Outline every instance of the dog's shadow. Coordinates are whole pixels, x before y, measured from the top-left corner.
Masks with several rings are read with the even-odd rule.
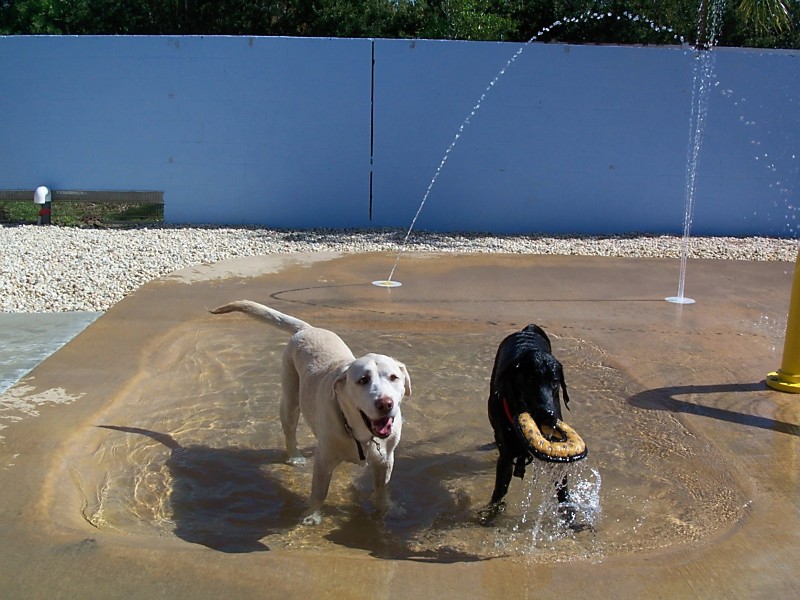
[[[443,540],[454,537],[468,528],[481,529],[478,512],[472,504],[472,500],[466,492],[454,492],[448,482],[465,476],[469,477],[487,471],[486,461],[473,456],[469,450],[461,452],[428,454],[397,455],[391,483],[392,499],[400,509],[399,513],[392,511],[384,517],[364,511],[355,510],[334,530],[326,535],[327,539],[339,545],[364,550],[377,558],[442,563],[485,561],[486,556],[457,548]],[[368,469],[363,475],[359,486],[367,493],[371,488]]]
[[[182,446],[170,435],[141,428],[99,424],[101,428],[145,436],[164,445],[170,452],[166,465],[173,480],[169,497],[174,525],[174,534],[185,541],[202,545],[223,552],[238,553],[270,550],[260,540],[268,535],[292,529],[300,520],[305,499],[287,488],[261,469],[265,465],[283,462],[284,452],[277,450],[259,450],[239,448],[214,448],[202,445]]]
[[[99,428],[147,437],[163,445],[170,452],[165,464],[172,479],[169,498],[175,535],[185,541],[228,553],[246,553],[270,550],[261,540],[266,536],[286,534],[298,527],[308,499],[290,490],[262,468],[267,464],[285,464],[285,451],[276,449],[215,448],[202,445],[181,446],[171,435],[137,427],[98,424]],[[468,497],[451,493],[446,484],[449,479],[472,475],[487,470],[486,462],[465,453],[398,456],[392,482],[393,496],[404,509],[404,514],[383,519],[365,506],[362,511],[355,505],[325,537],[335,545],[364,550],[377,558],[415,560],[446,563],[484,560],[481,556],[445,545],[420,546],[415,540],[428,535],[466,527],[479,527]],[[369,470],[365,469],[359,485],[371,500]]]

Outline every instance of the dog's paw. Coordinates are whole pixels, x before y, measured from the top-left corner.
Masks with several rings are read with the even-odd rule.
[[[307,461],[305,457],[300,455],[294,455],[288,457],[286,462],[290,465],[297,466],[302,466],[306,465]]]
[[[375,491],[373,497],[373,504],[378,513],[385,514],[393,507],[393,502],[391,501],[387,490],[385,488]]]
[[[303,517],[301,523],[306,526],[313,526],[318,525],[322,522],[322,517],[321,512],[318,510],[308,514]]]
[[[400,504],[390,501],[387,506],[379,509],[383,519],[391,521],[403,518],[407,515],[407,510]]]
[[[506,509],[506,504],[503,500],[495,503],[487,505],[487,506],[477,511],[476,515],[479,523],[483,526],[491,526],[497,516],[503,514]]]
[[[575,523],[576,519],[576,511],[574,506],[571,503],[565,502],[559,504],[557,510],[559,518],[566,526],[571,527]]]

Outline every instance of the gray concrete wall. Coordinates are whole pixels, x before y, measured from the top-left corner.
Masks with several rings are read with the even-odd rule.
[[[511,233],[681,233],[684,223],[686,171],[696,60],[690,48],[609,47],[536,44],[526,47],[493,86],[489,84],[520,48],[518,44],[432,41],[211,37],[24,37],[0,37],[0,190],[48,185],[54,189],[163,189],[166,219],[172,223],[252,224],[279,227],[408,227],[442,159],[447,158],[417,222],[417,229]],[[693,234],[796,236],[800,165],[800,55],[794,51],[715,50],[705,131],[697,174]],[[469,116],[485,92],[480,109]]]

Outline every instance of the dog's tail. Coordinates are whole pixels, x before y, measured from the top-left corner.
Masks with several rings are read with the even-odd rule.
[[[296,332],[304,328],[311,327],[308,323],[296,318],[255,302],[247,300],[242,300],[229,303],[209,311],[214,314],[220,314],[232,312],[242,312],[262,320],[266,321],[284,329]]]

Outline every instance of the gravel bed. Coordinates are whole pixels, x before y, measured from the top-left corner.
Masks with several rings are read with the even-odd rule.
[[[41,312],[104,311],[148,281],[185,267],[241,257],[288,253],[332,251],[358,253],[375,251],[457,253],[501,253],[680,258],[684,247],[683,239],[676,236],[634,235],[626,236],[568,236],[414,233],[405,242],[406,232],[401,230],[315,230],[291,231],[260,228],[200,227],[152,227],[132,229],[85,229],[47,226],[1,226],[0,231],[0,312]],[[767,238],[695,237],[686,244],[689,258],[794,262],[797,257],[798,240]]]

